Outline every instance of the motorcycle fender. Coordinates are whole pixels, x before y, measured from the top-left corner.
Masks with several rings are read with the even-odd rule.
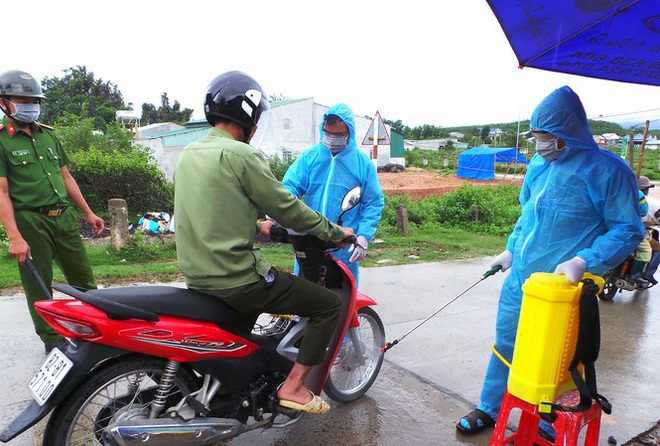
[[[376,305],[377,303],[373,299],[366,295],[362,293],[358,292],[357,295],[354,314],[352,315],[349,327],[359,327],[359,322],[357,316],[358,311],[362,308]]]
[[[41,406],[34,400],[20,413],[0,435],[0,442],[6,443],[36,424],[42,419],[54,408],[68,397],[80,384],[90,372],[98,367],[106,361],[130,353],[128,351],[98,344],[87,342],[78,342],[76,347],[69,346],[66,352],[67,357],[73,361],[74,365],[67,375],[65,380],[60,385],[45,404]]]

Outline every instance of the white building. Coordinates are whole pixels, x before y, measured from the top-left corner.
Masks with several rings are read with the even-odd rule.
[[[251,141],[251,145],[262,150],[266,156],[276,156],[296,155],[320,142],[320,126],[323,116],[330,107],[316,103],[312,97],[303,99],[271,102],[271,108],[262,114],[257,131]],[[208,124],[204,121],[193,121],[181,127],[170,123],[153,125],[139,128],[139,136],[134,143],[148,147],[168,179],[172,179],[174,166],[179,153],[187,145],[208,132]],[[390,125],[384,125],[394,143],[394,153],[398,156],[391,156],[391,145],[378,145],[378,165],[383,166],[392,163],[404,165],[403,136],[392,130]],[[356,141],[360,149],[371,158],[373,144],[361,145],[372,122],[372,118],[363,116],[355,116]],[[161,126],[162,131],[156,127]]]

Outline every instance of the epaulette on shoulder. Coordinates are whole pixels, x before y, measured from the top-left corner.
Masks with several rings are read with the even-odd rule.
[[[2,123],[0,123],[0,131],[4,129],[5,127],[6,126]]]
[[[50,130],[54,130],[54,127],[38,122],[34,122],[40,127],[42,127]]]

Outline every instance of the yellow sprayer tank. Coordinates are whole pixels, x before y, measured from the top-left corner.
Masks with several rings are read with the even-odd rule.
[[[575,387],[568,368],[573,358],[577,342],[579,323],[579,302],[582,292],[583,284],[574,285],[563,275],[547,273],[533,273],[522,286],[523,294],[522,305],[508,384],[509,393],[530,403],[537,405],[543,402],[551,403],[559,395]],[[586,273],[584,277],[593,279],[602,291],[603,279]]]

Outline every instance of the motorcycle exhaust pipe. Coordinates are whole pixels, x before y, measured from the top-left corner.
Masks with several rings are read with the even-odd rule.
[[[623,279],[617,279],[615,283],[616,288],[621,289],[628,291],[634,291],[635,289],[635,285]]]
[[[198,446],[211,444],[217,441],[233,438],[248,430],[251,430],[252,426],[248,427],[236,420],[221,418],[196,418],[186,422],[176,419],[165,419],[142,420],[138,419],[122,421],[118,424],[108,426],[103,435],[105,443],[114,446],[130,446],[135,445],[146,446],[150,445],[167,446]]]

